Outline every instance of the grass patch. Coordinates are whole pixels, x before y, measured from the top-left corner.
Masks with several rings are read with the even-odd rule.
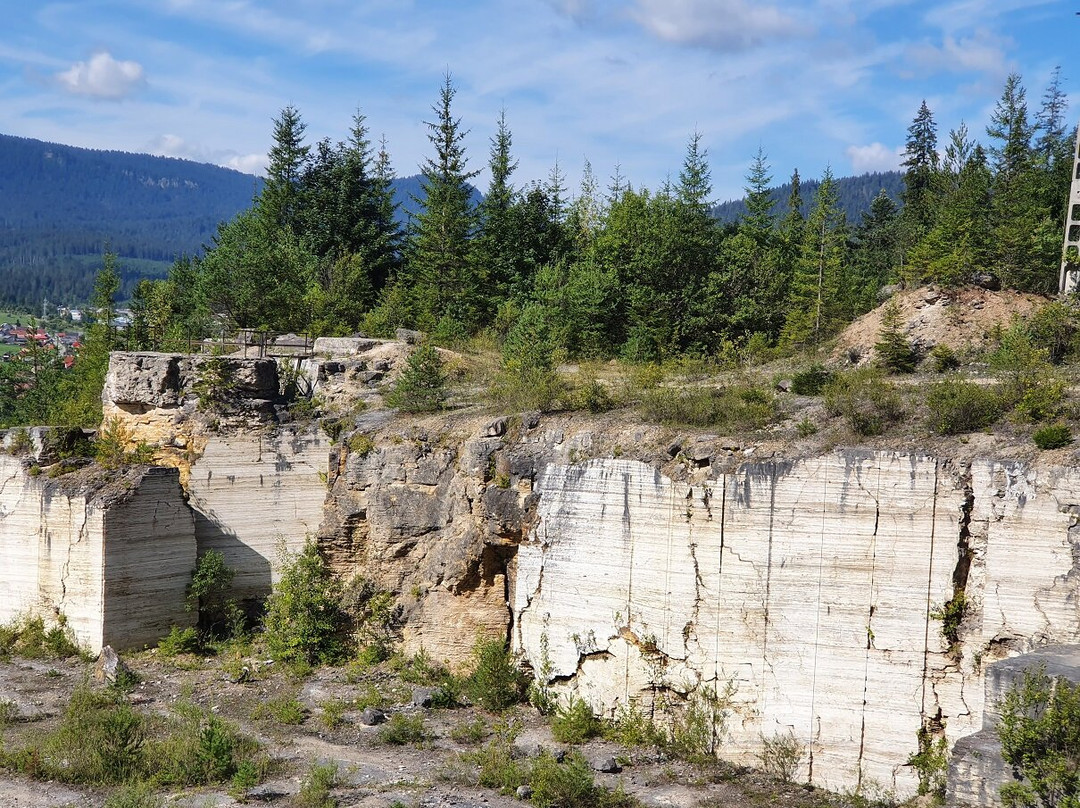
[[[583,699],[573,695],[565,705],[560,705],[552,720],[552,729],[555,739],[561,743],[572,744],[580,744],[601,734],[603,728],[602,723],[594,714],[590,705]]]
[[[773,394],[764,388],[752,385],[737,385],[725,388],[698,387],[658,387],[646,392],[643,396],[641,405],[642,415],[649,420],[670,425],[708,427],[730,432],[753,431],[764,427],[776,417],[776,406]]]
[[[380,726],[377,735],[380,742],[391,745],[422,744],[428,737],[422,715],[410,715],[403,713],[394,713],[386,723]]]
[[[28,659],[64,659],[79,656],[83,653],[74,640],[74,634],[67,625],[65,617],[61,614],[56,625],[47,628],[42,617],[36,616],[24,616],[0,627],[0,659],[5,659],[13,655]]]

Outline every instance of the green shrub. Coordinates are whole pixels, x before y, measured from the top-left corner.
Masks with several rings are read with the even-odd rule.
[[[477,766],[476,784],[483,787],[496,789],[504,793],[511,793],[517,788],[525,783],[527,774],[525,764],[513,756],[513,733],[504,725],[496,729],[496,737],[479,749],[462,755],[462,760]]]
[[[119,418],[106,418],[93,444],[95,458],[100,465],[106,468],[114,469],[127,464],[145,464],[153,461],[154,449],[143,442],[135,441],[133,433]]]
[[[717,428],[731,433],[756,430],[765,426],[775,417],[776,409],[773,394],[757,386],[747,385],[722,389],[705,387],[657,388],[645,394],[642,401],[643,414],[647,419],[666,424]]]
[[[878,366],[889,373],[912,373],[918,362],[918,356],[911,344],[900,332],[901,317],[898,306],[894,300],[885,305],[883,314],[882,329],[879,335],[879,340],[875,345]]]
[[[786,733],[776,734],[771,737],[761,736],[762,748],[760,755],[763,771],[784,782],[791,782],[795,776],[806,747],[795,736],[793,732],[789,729]]]
[[[880,370],[873,368],[860,368],[844,374],[839,374],[824,387],[825,410],[834,416],[841,416],[854,434],[865,437],[880,435],[903,417],[904,409],[898,392],[892,384],[882,378]]]
[[[612,721],[604,725],[603,734],[606,739],[618,743],[627,748],[647,747],[651,746],[656,747],[663,745],[667,737],[653,723],[649,716],[644,713],[638,704],[619,705]]]
[[[936,738],[926,727],[921,727],[917,733],[918,751],[909,758],[908,764],[914,768],[919,778],[918,795],[931,795],[941,801],[945,796],[948,756],[948,746],[946,738],[942,735]]]
[[[81,652],[67,623],[65,616],[60,614],[56,624],[46,628],[43,618],[36,616],[26,616],[18,618],[11,623],[0,626],[0,659],[13,654],[28,659],[62,659],[79,656]]]
[[[226,565],[223,553],[209,548],[198,558],[187,592],[187,610],[198,612],[200,624],[213,635],[234,636],[242,632],[242,625],[236,626],[237,621],[242,620],[237,603],[228,597],[236,571]]]
[[[798,395],[814,396],[819,395],[824,387],[834,375],[820,363],[815,363],[804,370],[793,374],[792,379],[791,391]]]
[[[581,753],[575,750],[567,754],[560,763],[551,752],[545,750],[533,761],[528,774],[528,783],[533,790],[531,800],[537,808],[590,808],[597,803],[597,789],[590,766]]]
[[[295,805],[299,808],[335,808],[339,804],[331,795],[331,791],[338,783],[338,768],[336,763],[329,762],[324,764],[312,763],[307,774],[302,780],[301,787],[295,798]]]
[[[300,553],[289,553],[282,548],[280,580],[267,599],[263,636],[270,654],[278,661],[313,664],[341,662],[347,655],[348,645],[346,636],[349,624],[348,617],[341,605],[341,586],[336,577],[332,575],[313,540],[309,539]]]
[[[929,424],[932,430],[940,434],[952,435],[981,430],[993,424],[1002,414],[1003,402],[997,387],[986,387],[972,382],[954,378],[950,378],[934,383],[929,389],[926,399],[929,412]]]
[[[932,366],[935,372],[942,373],[959,368],[960,362],[954,351],[947,344],[939,344],[930,350],[930,358],[932,362]]]
[[[377,735],[378,739],[383,743],[393,745],[419,744],[426,740],[427,736],[422,715],[418,714],[410,715],[399,712],[393,714],[389,720],[380,726]]]
[[[1000,346],[988,356],[991,368],[997,372],[1001,380],[1003,398],[1006,406],[1013,409],[1015,417],[1022,420],[1037,422],[1056,417],[1059,413],[1066,394],[1066,384],[1057,375],[1049,360],[1049,351],[1036,343],[1026,325],[1020,322],[1015,322],[1002,334]]]
[[[386,405],[405,412],[433,412],[443,408],[447,394],[446,388],[447,380],[442,359],[438,351],[432,344],[424,343],[411,352],[391,391],[385,397]]]
[[[957,590],[952,598],[940,607],[936,607],[931,610],[930,618],[942,621],[941,634],[948,644],[950,648],[954,648],[959,642],[959,634],[963,619],[967,614],[968,604],[963,590]]]
[[[279,724],[286,725],[299,725],[305,720],[307,711],[295,697],[289,696],[283,696],[260,702],[253,712],[253,718],[260,720],[269,717]]]
[[[567,704],[559,706],[552,720],[552,731],[555,739],[561,743],[572,744],[580,744],[601,734],[602,724],[599,719],[595,716],[591,707],[585,700],[572,695]]]
[[[155,792],[151,784],[144,782],[123,784],[107,798],[103,804],[103,808],[164,808],[165,800]]]
[[[242,733],[233,725],[187,700],[182,700],[175,705],[172,714],[156,721],[148,735],[146,754],[147,773],[160,783],[178,786],[197,786],[228,782],[244,771],[243,780],[255,779],[249,788],[259,781],[260,769],[254,758],[260,749],[257,742]]]
[[[473,702],[490,711],[501,711],[522,701],[525,695],[527,682],[505,640],[498,638],[479,638],[474,646],[473,651],[474,669],[464,681],[464,691]]]
[[[585,410],[595,414],[606,412],[614,408],[616,403],[607,387],[597,379],[591,378],[584,382],[575,392],[573,404],[574,408]]]
[[[1026,671],[1021,679],[1008,690],[1000,704],[1001,717],[998,730],[1004,761],[1012,767],[1017,779],[1001,788],[1002,804],[1008,808],[1025,808],[1032,806],[1067,808],[1080,804],[1080,771],[1075,764],[1080,758],[1080,686],[1063,679],[1051,679],[1043,668]]]
[[[1042,450],[1050,450],[1064,447],[1072,443],[1073,439],[1070,427],[1066,424],[1053,424],[1041,427],[1034,432],[1032,437],[1038,448]]]
[[[365,457],[375,449],[375,445],[372,439],[365,433],[359,431],[351,433],[346,441],[346,445],[350,452],[362,458]]]
[[[97,785],[117,784],[141,776],[145,770],[143,751],[147,728],[144,720],[120,694],[112,690],[94,691],[84,685],[74,690],[58,727],[44,739],[40,747],[42,767],[47,776],[61,781]]]
[[[184,653],[196,653],[201,649],[198,633],[193,627],[187,627],[182,629],[176,626],[172,626],[169,633],[158,642],[158,650],[164,657],[171,658]]]
[[[496,400],[504,406],[518,410],[533,410],[550,411],[558,407],[566,396],[566,387],[557,370],[558,360],[556,345],[545,307],[531,303],[523,309],[504,340],[501,368],[492,390]]]
[[[489,733],[489,729],[487,724],[482,717],[477,716],[474,720],[455,726],[450,734],[452,739],[461,743],[478,743],[486,737]]]

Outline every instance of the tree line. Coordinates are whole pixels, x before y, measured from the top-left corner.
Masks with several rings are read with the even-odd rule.
[[[891,285],[994,283],[1030,292],[1055,292],[1071,171],[1073,131],[1065,125],[1065,98],[1056,72],[1037,111],[1030,115],[1020,76],[1008,77],[982,144],[961,123],[940,146],[932,112],[924,101],[907,132],[901,205],[882,189],[858,222],[850,222],[838,202],[837,182],[827,169],[806,201],[798,169],[791,175],[787,205],[777,205],[767,155],[759,148],[746,173],[745,213],[736,222],[722,223],[713,215],[710,167],[701,134],[690,135],[678,177],[655,190],[634,187],[617,170],[603,189],[587,162],[578,192],[571,194],[558,164],[545,181],[516,185],[512,131],[501,113],[486,158],[491,181],[477,204],[463,128],[452,110],[457,90],[448,74],[426,123],[431,153],[422,166],[420,204],[402,227],[392,192],[394,177],[386,141],[373,144],[364,115],[357,111],[345,141],[308,144],[300,111],[289,105],[275,121],[267,178],[251,207],[220,226],[203,255],[176,260],[165,280],[140,280],[131,299],[135,320],[126,339],[130,348],[183,349],[191,338],[230,328],[389,336],[399,327],[419,328],[446,345],[485,331],[542,365],[556,355],[656,362],[675,357],[812,349],[878,302],[881,288]]]
[[[422,204],[403,228],[395,217],[387,143],[372,144],[365,118],[357,111],[346,141],[305,144],[305,126],[296,107],[286,107],[277,119],[266,184],[250,209],[220,226],[204,256],[179,261],[166,281],[146,281],[136,290],[135,309],[145,318],[148,347],[178,328],[188,333],[222,322],[236,327],[386,335],[401,326],[419,328],[448,343],[489,328],[504,337],[516,326],[540,334],[571,355],[657,361],[680,354],[705,355],[750,343],[794,349],[815,345],[878,302],[878,290],[889,284],[962,284],[993,276],[1008,288],[1047,293],[1055,291],[1072,160],[1072,132],[1065,125],[1065,98],[1056,72],[1036,113],[1030,115],[1019,75],[1008,77],[982,144],[961,123],[941,146],[932,112],[923,102],[907,132],[901,205],[881,190],[859,222],[850,222],[838,203],[836,181],[827,169],[806,201],[797,169],[791,177],[787,205],[776,205],[766,154],[755,154],[746,177],[745,212],[737,222],[722,224],[712,213],[710,169],[701,134],[691,134],[677,179],[654,190],[634,187],[617,171],[603,190],[587,162],[578,192],[570,194],[560,165],[543,181],[516,186],[512,132],[501,113],[486,157],[490,181],[481,202],[474,205],[464,129],[452,110],[457,88],[447,75],[426,123],[431,152],[421,168]]]

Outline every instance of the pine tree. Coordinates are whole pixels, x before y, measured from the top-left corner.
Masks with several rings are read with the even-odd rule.
[[[297,109],[290,105],[284,108],[274,123],[273,139],[275,143],[270,150],[266,181],[259,202],[259,210],[272,224],[296,232],[300,203],[300,184],[309,156],[310,148],[302,143],[306,128]]]
[[[484,305],[488,314],[495,309],[500,301],[523,289],[519,256],[519,245],[515,243],[514,206],[517,195],[510,178],[518,166],[511,153],[512,135],[506,123],[505,109],[500,112],[496,134],[491,140],[489,159],[490,180],[487,191],[479,209],[479,227],[475,248],[475,263],[478,269],[489,281],[490,294]]]
[[[908,234],[907,241],[913,245],[932,226],[936,212],[935,177],[938,171],[937,128],[930,110],[924,99],[909,129],[905,147],[905,158],[901,165],[905,168],[903,197],[904,205],[904,223]]]
[[[773,231],[774,225],[773,209],[776,204],[770,192],[772,178],[763,148],[759,147],[751,164],[744,188],[746,195],[747,214],[740,223],[740,227],[744,228],[755,238],[762,239]]]
[[[432,108],[436,120],[425,122],[436,155],[423,161],[421,182],[422,198],[415,200],[424,205],[413,221],[408,254],[409,293],[414,321],[422,328],[433,328],[446,318],[445,327],[471,329],[477,325],[482,304],[479,285],[473,273],[471,250],[476,224],[476,213],[471,202],[472,189],[468,181],[479,172],[469,172],[463,141],[467,134],[461,127],[461,121],[453,115],[452,106],[456,91],[450,75],[446,74],[437,102]]]

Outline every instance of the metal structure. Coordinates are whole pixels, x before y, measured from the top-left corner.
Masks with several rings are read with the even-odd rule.
[[[1078,128],[1077,139],[1074,145],[1073,162],[1073,173],[1065,221],[1065,233],[1059,282],[1059,290],[1063,295],[1080,291],[1080,128]]]

